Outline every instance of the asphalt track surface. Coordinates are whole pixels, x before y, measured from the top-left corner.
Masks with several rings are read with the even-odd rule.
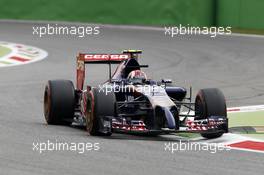
[[[150,68],[145,70],[149,77],[157,79],[164,78],[172,78],[177,85],[187,86],[192,85],[196,93],[199,88],[212,87],[217,87],[223,90],[228,102],[228,106],[235,106],[257,104],[263,104],[264,85],[263,76],[264,54],[263,50],[264,38],[233,36],[219,36],[213,39],[208,36],[186,36],[170,38],[164,36],[164,31],[111,28],[113,27],[103,27],[99,36],[82,38],[61,36],[51,36],[40,38],[32,34],[32,23],[18,23],[0,22],[0,40],[31,45],[44,49],[49,53],[48,58],[36,63],[20,66],[4,68],[0,68],[0,174],[35,174],[122,174],[180,174],[184,175],[225,174],[263,174],[264,170],[263,163],[263,154],[239,151],[224,151],[213,154],[206,151],[178,151],[173,154],[164,151],[164,143],[170,141],[179,142],[179,137],[159,137],[155,138],[116,134],[109,138],[91,137],[82,129],[60,126],[46,126],[43,114],[43,92],[46,81],[50,79],[75,79],[75,57],[78,52],[117,52],[129,48],[143,49],[142,63],[149,64]],[[40,154],[32,149],[32,142],[48,142],[46,140],[62,142],[96,142],[100,143],[100,151],[87,151],[83,154],[67,151],[59,151],[47,152]],[[107,77],[107,66],[96,67],[90,66],[87,75],[90,85],[102,81]]]

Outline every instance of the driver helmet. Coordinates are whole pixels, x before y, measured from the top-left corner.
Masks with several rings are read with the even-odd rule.
[[[137,81],[141,80],[143,83],[147,78],[147,77],[145,73],[143,71],[139,70],[133,70],[135,71],[131,71],[128,76],[128,79],[134,81],[132,80],[137,80]]]

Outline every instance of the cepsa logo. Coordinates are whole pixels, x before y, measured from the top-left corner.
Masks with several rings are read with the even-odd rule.
[[[129,55],[127,54],[85,54],[84,57],[85,60],[93,61],[94,59],[94,61],[99,60],[108,60],[117,61],[124,60],[129,58]]]

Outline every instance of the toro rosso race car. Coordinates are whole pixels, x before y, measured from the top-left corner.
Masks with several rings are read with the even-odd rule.
[[[223,94],[220,90],[215,88],[201,89],[196,96],[195,101],[192,103],[192,93],[190,87],[190,95],[186,96],[187,92],[185,88],[172,85],[172,81],[168,79],[164,79],[157,81],[148,78],[142,69],[148,67],[148,65],[140,65],[138,61],[139,57],[142,52],[139,50],[126,50],[121,54],[98,54],[80,53],[77,57],[77,76],[76,89],[71,81],[67,80],[49,80],[45,88],[44,99],[44,112],[45,118],[48,124],[63,125],[70,125],[75,124],[85,126],[90,135],[110,136],[113,132],[130,133],[139,133],[155,135],[179,132],[197,132],[206,138],[214,138],[219,137],[228,131],[228,123],[225,98]],[[109,64],[109,79],[96,87],[84,86],[85,76],[85,64]],[[113,74],[111,72],[111,64],[119,64]]]

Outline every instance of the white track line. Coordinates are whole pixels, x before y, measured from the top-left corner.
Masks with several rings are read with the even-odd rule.
[[[263,111],[264,109],[264,105],[251,105],[253,106],[249,106],[233,107],[227,108],[227,112],[230,113],[245,112],[252,112]]]
[[[231,150],[235,150],[251,152],[260,153],[264,153],[264,151],[251,149],[245,148],[241,148],[229,146],[229,145],[238,143],[246,141],[261,142],[263,143],[264,141],[262,140],[248,137],[236,134],[228,133],[227,133],[222,136],[222,137],[210,140],[206,140],[202,142],[205,144],[210,144],[208,145],[218,144],[225,145],[225,147],[230,149]]]

